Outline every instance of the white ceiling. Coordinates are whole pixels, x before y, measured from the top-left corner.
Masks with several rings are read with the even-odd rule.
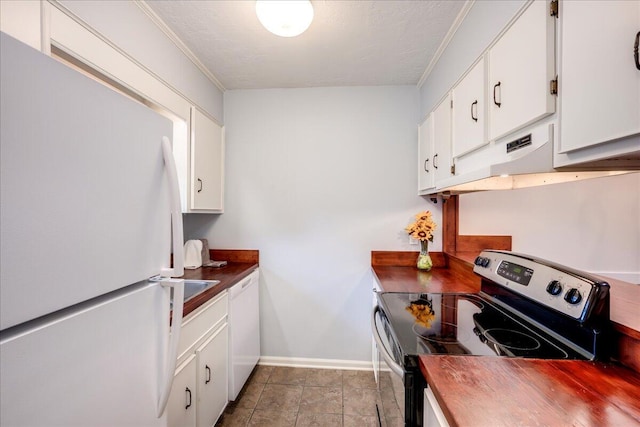
[[[350,0],[312,0],[315,16],[310,28],[297,38],[283,38],[269,33],[259,22],[255,13],[255,2],[250,0],[175,1],[147,0],[147,4],[193,53],[226,89],[234,89],[417,84],[465,4],[465,0]]]

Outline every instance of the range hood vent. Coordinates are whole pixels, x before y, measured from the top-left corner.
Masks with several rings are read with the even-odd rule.
[[[553,124],[546,124],[532,130],[530,134],[525,135],[506,144],[506,154],[515,156],[510,159],[442,180],[438,186],[437,193],[448,194],[458,194],[467,192],[514,189],[568,182],[601,177],[619,175],[637,171],[637,162],[635,170],[628,168],[629,162],[607,163],[607,170],[603,170],[603,165],[593,164],[561,170],[553,168]],[[531,139],[544,142],[536,144],[531,144]],[[524,153],[517,157],[519,149]]]

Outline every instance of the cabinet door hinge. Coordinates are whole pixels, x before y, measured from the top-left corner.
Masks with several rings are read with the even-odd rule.
[[[556,75],[555,79],[550,81],[550,94],[553,95],[557,95],[558,93],[558,78]]]
[[[550,3],[550,16],[558,18],[559,14],[559,9],[558,0],[552,0]]]
[[[455,174],[456,167],[454,163],[450,168],[450,172],[452,175],[456,175]]]

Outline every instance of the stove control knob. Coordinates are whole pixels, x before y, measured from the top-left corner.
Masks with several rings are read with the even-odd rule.
[[[477,266],[485,267],[486,269],[490,263],[490,259],[485,257],[478,256],[474,261],[474,264]]]
[[[577,304],[581,301],[582,297],[578,289],[574,288],[572,288],[565,294],[564,299],[570,304]]]
[[[546,289],[546,291],[550,294],[555,296],[560,294],[562,291],[562,286],[560,282],[556,280],[551,280],[553,281],[550,281]]]

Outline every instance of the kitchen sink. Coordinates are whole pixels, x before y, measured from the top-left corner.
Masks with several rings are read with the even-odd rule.
[[[220,280],[184,280],[184,303],[196,296],[210,288],[220,283]]]
[[[221,282],[218,280],[184,280],[184,295],[183,304],[200,294]],[[171,307],[173,307],[173,292],[171,298]]]

